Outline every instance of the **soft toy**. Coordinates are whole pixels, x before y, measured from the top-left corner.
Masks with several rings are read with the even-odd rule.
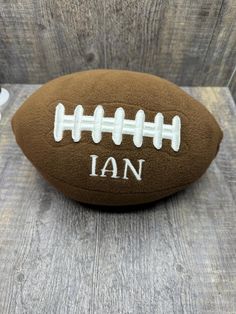
[[[114,70],[96,70],[76,73],[60,77],[44,85],[26,100],[24,104],[18,109],[12,120],[12,126],[17,142],[26,156],[44,177],[49,182],[66,195],[81,202],[103,205],[126,205],[144,203],[160,199],[181,190],[199,178],[206,170],[217,153],[222,137],[222,132],[214,118],[204,106],[173,84],[156,76],[134,72]]]

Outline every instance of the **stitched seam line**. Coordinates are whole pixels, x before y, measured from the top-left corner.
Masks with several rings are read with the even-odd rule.
[[[191,184],[193,181],[188,182],[182,185],[174,186],[167,189],[156,190],[152,191],[142,192],[141,191],[125,193],[120,191],[114,192],[101,190],[89,189],[79,187],[75,185],[69,183],[61,179],[56,178],[58,177],[48,175],[43,173],[43,175],[47,178],[55,180],[59,182],[67,185],[67,186],[75,188],[82,191],[93,192],[103,193],[114,194],[128,195],[143,194],[147,194],[160,193],[170,191],[177,188],[180,189],[181,189]],[[37,169],[39,169],[38,167]]]

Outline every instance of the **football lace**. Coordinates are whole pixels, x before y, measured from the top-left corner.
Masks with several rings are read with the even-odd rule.
[[[65,106],[60,102],[56,107],[54,125],[54,138],[56,142],[60,142],[62,140],[64,131],[69,129],[72,133],[72,138],[74,142],[79,142],[81,138],[81,131],[91,131],[93,143],[99,143],[102,139],[102,133],[105,132],[112,133],[112,140],[117,145],[121,145],[122,141],[122,137],[124,134],[133,136],[133,142],[136,147],[141,147],[143,143],[143,137],[148,137],[153,138],[153,144],[156,149],[161,149],[163,139],[167,139],[171,141],[171,147],[175,152],[179,151],[181,140],[181,120],[179,116],[175,115],[172,120],[172,124],[164,124],[164,118],[162,113],[157,113],[154,119],[154,122],[145,122],[145,114],[143,110],[138,110],[134,120],[125,119],[125,112],[123,108],[117,108],[113,117],[104,117],[104,110],[103,106],[99,105],[95,108],[94,114],[92,116],[84,115],[84,109],[82,105],[77,105],[73,115],[65,115]]]

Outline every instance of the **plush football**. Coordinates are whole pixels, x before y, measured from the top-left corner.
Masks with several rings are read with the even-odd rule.
[[[60,77],[44,85],[28,98],[15,114],[12,120],[12,126],[17,142],[26,156],[44,177],[49,182],[66,195],[81,202],[103,205],[127,205],[150,202],[167,196],[184,188],[199,178],[206,170],[216,155],[222,138],[222,132],[214,118],[204,106],[173,84],[163,79],[152,75],[134,72],[114,70],[97,70],[77,73]]]

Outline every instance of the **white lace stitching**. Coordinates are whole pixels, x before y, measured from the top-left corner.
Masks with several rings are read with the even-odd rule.
[[[63,130],[70,130],[72,133],[72,138],[74,142],[79,142],[81,138],[81,131],[91,131],[94,143],[98,143],[101,141],[103,132],[112,133],[112,140],[117,145],[121,145],[122,141],[122,134],[133,135],[133,142],[136,147],[141,147],[143,142],[143,137],[149,137],[153,138],[153,144],[156,149],[162,149],[162,140],[165,139],[171,140],[171,146],[173,150],[177,152],[179,149],[181,141],[181,121],[178,115],[174,116],[172,120],[172,124],[164,124],[164,118],[161,113],[157,113],[153,122],[145,122],[145,114],[143,110],[138,110],[136,114],[135,120],[131,120],[125,119],[125,112],[123,108],[118,108],[115,112],[114,117],[104,117],[104,109],[100,104],[95,108],[94,115],[92,116],[83,115],[84,110],[82,104],[75,107],[74,115],[65,115],[65,109],[63,104],[59,103],[56,108],[54,126],[54,138],[57,143],[63,139]]]

